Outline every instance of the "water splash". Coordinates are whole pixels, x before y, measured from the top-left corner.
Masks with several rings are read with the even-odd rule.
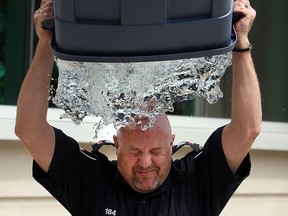
[[[169,111],[173,112],[173,103],[192,99],[198,96],[204,98],[211,104],[215,103],[224,95],[219,87],[220,79],[224,74],[227,67],[231,65],[232,54],[230,52],[225,54],[191,59],[186,59],[167,61],[144,62],[130,63],[105,63],[77,62],[55,59],[59,70],[58,86],[55,97],[53,99],[53,103],[65,111],[64,117],[71,118],[75,124],[80,124],[84,117],[90,115],[102,117],[102,121],[96,125],[96,132],[104,126],[113,123],[116,128],[128,125],[136,125],[141,124],[141,128],[145,130],[153,125],[157,114]],[[134,116],[143,116],[148,118],[149,122],[144,123]]]

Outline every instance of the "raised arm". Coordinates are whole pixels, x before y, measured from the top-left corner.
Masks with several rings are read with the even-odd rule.
[[[260,132],[261,128],[262,115],[261,106],[261,99],[259,85],[256,73],[250,51],[246,51],[244,52],[233,52],[233,63],[232,68],[233,72],[232,91],[232,111],[231,122],[224,128],[222,138],[223,147],[226,158],[231,170],[235,173],[243,160],[249,151],[254,141]],[[237,43],[235,48],[242,49],[249,47],[250,41],[249,43],[248,34],[251,28],[256,15],[255,10],[250,5],[249,0],[236,0],[234,3],[234,10],[243,14],[243,18],[237,22],[235,27],[238,38]]]
[[[50,46],[51,33],[42,28],[43,20],[52,17],[52,0],[43,0],[41,4],[40,9],[35,12],[34,21],[35,29],[39,38],[39,39],[34,58],[22,85],[18,100],[17,109],[17,113],[15,131],[16,134],[37,163],[39,164],[42,169],[46,172],[48,171],[53,155],[55,144],[54,132],[51,126],[47,123],[46,118],[48,106],[48,101],[50,81],[50,77],[52,72],[53,62],[53,57]]]

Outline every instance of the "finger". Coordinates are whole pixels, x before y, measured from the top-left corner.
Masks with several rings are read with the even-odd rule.
[[[53,2],[51,1],[53,0],[42,0],[40,6],[41,7],[46,4],[49,3]]]
[[[40,13],[40,14],[43,13],[53,13],[53,3],[54,2],[51,1],[47,2],[41,6],[38,10]]]
[[[35,14],[40,17],[45,17],[45,18],[49,17],[53,17],[53,11],[49,8],[42,8],[44,9],[40,8],[42,9],[37,10]]]
[[[54,17],[50,14],[52,13],[47,13],[46,10],[43,9],[43,12],[41,8],[41,12],[40,13],[40,8],[39,10],[35,12],[34,18],[34,22],[36,29],[40,29],[39,30],[43,28],[44,22],[46,20],[52,19]]]
[[[250,8],[250,5],[246,2],[242,1],[238,1],[234,3],[234,10],[245,10]]]
[[[34,22],[41,21],[46,19],[50,19],[53,18],[53,5],[52,1],[48,1],[44,3],[39,9],[35,11],[34,16]]]

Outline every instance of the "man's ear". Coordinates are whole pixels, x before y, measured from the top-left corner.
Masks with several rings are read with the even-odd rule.
[[[172,135],[172,139],[170,145],[170,147],[172,147],[174,143],[175,137],[177,135],[173,134]]]
[[[116,149],[116,154],[119,147],[118,137],[115,135],[113,135],[114,144]]]

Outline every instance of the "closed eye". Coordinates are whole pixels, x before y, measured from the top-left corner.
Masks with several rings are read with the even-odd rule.
[[[155,156],[160,155],[161,155],[163,151],[162,150],[161,148],[156,148],[154,149],[153,149],[150,151],[152,155],[157,155]]]
[[[136,156],[140,155],[141,154],[141,150],[137,149],[130,149],[129,152],[129,154]]]

